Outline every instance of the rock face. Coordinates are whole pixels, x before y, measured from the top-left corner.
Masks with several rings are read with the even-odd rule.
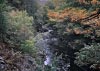
[[[19,51],[13,49],[6,46],[3,46],[7,44],[2,44],[2,47],[0,43],[0,71],[36,71],[37,66],[36,68],[36,66],[35,59],[29,55],[27,54],[23,54]]]
[[[4,71],[5,69],[6,64],[5,63],[4,59],[0,56],[0,71]]]
[[[20,66],[21,70],[22,71],[36,71],[36,67],[35,63],[34,65],[35,61],[32,57],[28,55],[24,55],[23,62],[21,65],[19,62],[18,66]]]

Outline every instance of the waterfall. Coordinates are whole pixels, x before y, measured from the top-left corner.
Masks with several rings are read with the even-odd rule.
[[[44,50],[45,55],[46,53],[44,64],[45,65],[51,66],[52,64],[52,60],[53,54],[49,47],[50,46],[49,43],[49,41],[50,43],[52,38],[49,36],[51,36],[50,32],[53,30],[48,30],[48,31],[43,33],[39,33],[36,37],[40,37],[36,43],[36,46],[40,48],[40,50],[41,48],[43,52]],[[40,34],[41,36],[42,37],[39,36]]]
[[[39,33],[37,34],[36,38],[39,38],[35,40],[37,40],[36,45],[36,46],[42,50],[43,52],[44,50],[45,55],[45,59],[43,63],[44,63],[45,66],[50,66],[51,67],[53,66],[52,62],[53,64],[53,60],[55,56],[55,54],[53,54],[53,50],[56,49],[51,47],[53,46],[49,44],[57,44],[58,45],[57,41],[58,43],[57,38],[52,37],[52,36],[51,32],[54,30],[48,30],[47,32]],[[58,58],[57,60],[59,60],[57,62],[59,67],[58,68],[59,70],[56,71],[69,71],[68,68],[69,70],[70,64],[69,63],[65,63],[63,59],[61,58],[62,59]],[[51,50],[51,48],[52,48],[52,49]],[[59,65],[60,65],[61,66],[59,66]]]

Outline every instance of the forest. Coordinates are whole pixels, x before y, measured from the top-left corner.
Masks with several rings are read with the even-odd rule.
[[[100,71],[100,0],[0,0],[0,71]]]

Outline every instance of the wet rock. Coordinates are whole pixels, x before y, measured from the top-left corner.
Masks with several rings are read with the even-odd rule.
[[[4,71],[5,69],[5,63],[4,59],[0,56],[0,71]]]

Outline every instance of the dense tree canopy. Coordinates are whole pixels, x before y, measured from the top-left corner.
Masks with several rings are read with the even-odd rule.
[[[6,67],[4,71],[23,71],[30,69],[29,71],[100,71],[100,20],[100,0],[0,0],[0,57],[6,65]],[[51,57],[51,61],[50,65],[45,65],[44,61],[48,60],[48,64]],[[49,54],[53,55],[48,58]],[[2,65],[2,61],[1,60],[0,65]],[[0,71],[2,70],[2,67],[0,67]],[[48,48],[49,49],[51,50],[49,52]]]

